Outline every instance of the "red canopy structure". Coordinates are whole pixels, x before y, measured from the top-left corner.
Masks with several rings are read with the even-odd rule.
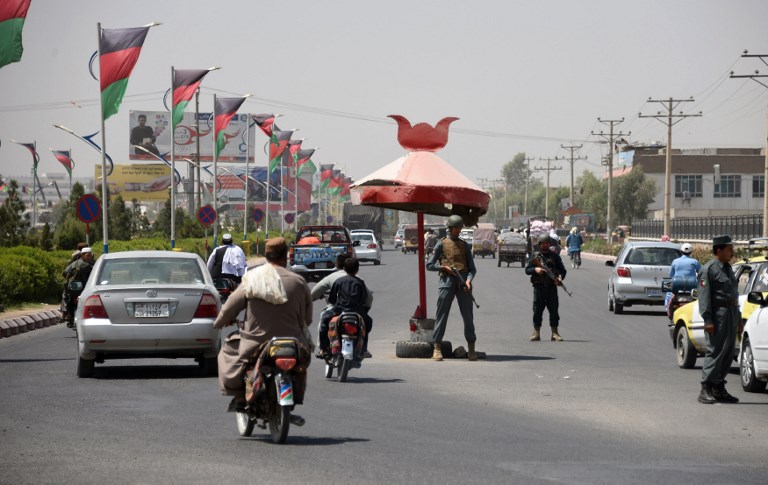
[[[444,118],[433,128],[424,122],[411,127],[406,119],[398,115],[392,115],[399,125],[398,138],[402,146],[411,151],[406,155],[394,161],[360,180],[351,186],[351,199],[353,204],[383,207],[417,213],[418,233],[423,234],[423,214],[449,216],[455,214],[460,215],[467,226],[476,225],[479,218],[487,212],[490,196],[449,164],[433,153],[447,143],[448,124],[458,118]],[[425,266],[422,262],[419,267],[419,302],[413,318],[426,318],[426,297]],[[418,237],[418,254],[420,262],[424,261],[423,238]]]

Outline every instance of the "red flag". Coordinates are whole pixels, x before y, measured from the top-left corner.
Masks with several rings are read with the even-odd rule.
[[[216,97],[214,109],[215,116],[214,123],[214,138],[216,141],[216,157],[226,145],[226,139],[224,135],[224,131],[232,118],[247,97],[226,98]]]
[[[22,31],[30,4],[31,0],[3,0],[0,4],[0,68],[8,64],[20,61],[23,53],[22,35]]]
[[[71,152],[68,150],[55,150],[51,149],[54,156],[65,168],[70,176],[75,165],[75,164],[71,157]]]
[[[187,105],[194,95],[201,83],[205,75],[210,71],[209,69],[181,70],[173,69],[173,89],[172,126],[176,126],[183,120],[183,113]]]
[[[274,127],[275,115],[273,114],[259,114],[255,115],[252,115],[252,119],[259,127],[266,136],[271,138],[273,133],[273,129],[277,129]]]
[[[137,61],[147,34],[149,27],[141,27],[139,28],[113,29],[101,29],[99,45],[100,78],[102,107],[102,116],[105,120],[118,112],[123,96],[126,90],[129,77]]]

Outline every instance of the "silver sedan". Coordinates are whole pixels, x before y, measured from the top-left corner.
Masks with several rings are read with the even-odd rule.
[[[78,344],[77,373],[78,377],[89,377],[93,375],[95,363],[110,359],[153,357],[182,357],[195,358],[207,375],[217,375],[216,359],[220,346],[220,331],[212,327],[221,306],[220,298],[207,269],[200,257],[193,253],[158,251],[131,251],[105,254],[98,259],[79,299],[75,317]]]

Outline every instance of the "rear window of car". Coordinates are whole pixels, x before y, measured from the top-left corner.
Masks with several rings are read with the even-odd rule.
[[[634,248],[629,251],[624,261],[624,264],[636,265],[659,266],[669,266],[677,258],[682,254],[679,250],[670,248],[644,247],[642,248]]]
[[[143,259],[124,259],[106,260],[102,266],[101,271],[97,280],[99,285],[126,285],[149,284],[198,284],[203,282],[204,278],[200,267],[195,261],[176,258],[145,258]]]
[[[355,241],[360,241],[361,243],[365,242],[366,243],[372,243],[373,241],[373,236],[369,234],[352,234],[352,240]]]

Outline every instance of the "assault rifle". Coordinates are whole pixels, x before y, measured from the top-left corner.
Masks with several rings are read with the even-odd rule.
[[[451,274],[456,280],[460,290],[463,291],[466,289],[466,286],[464,278],[461,275],[458,269],[454,267],[451,267]],[[479,310],[480,307],[476,301],[470,289],[467,293],[470,297],[475,305]]]
[[[570,297],[572,297],[572,293],[568,291],[561,279],[557,276],[547,267],[543,263],[540,257],[536,256],[538,257],[533,258],[532,262],[535,267],[541,268],[548,277],[555,282],[556,286],[560,286],[568,295]]]

